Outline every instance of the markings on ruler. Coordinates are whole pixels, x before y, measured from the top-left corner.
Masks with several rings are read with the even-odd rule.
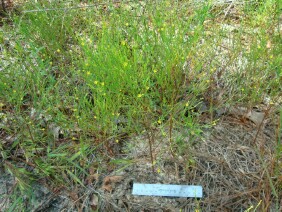
[[[185,197],[198,198],[202,198],[203,195],[203,191],[202,186],[186,185],[177,185],[157,184],[148,184],[134,183],[133,186],[132,194],[135,195],[159,196],[176,197]]]

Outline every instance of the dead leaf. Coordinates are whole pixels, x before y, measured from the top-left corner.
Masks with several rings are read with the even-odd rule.
[[[109,192],[111,192],[112,191],[114,186],[115,186],[115,183],[121,181],[123,177],[121,176],[108,176],[104,178],[102,188],[103,189]]]
[[[74,201],[78,200],[79,196],[78,196],[77,192],[73,191],[74,192],[69,192],[69,195],[73,201]]]
[[[90,206],[93,211],[96,211],[98,208],[99,199],[97,195],[95,194],[93,194],[90,198]]]
[[[257,125],[260,125],[261,123],[264,119],[265,113],[261,112],[258,112],[254,110],[252,110],[248,112],[246,116],[246,117]]]
[[[230,110],[230,114],[240,116],[242,116],[248,119],[253,122],[257,125],[261,124],[261,123],[264,119],[265,113],[263,112],[258,111],[254,110],[255,109],[250,110],[245,107],[232,107]]]
[[[93,175],[89,175],[86,179],[86,184],[88,185],[92,184],[94,180],[97,181],[99,177],[99,175],[97,174],[91,174]]]

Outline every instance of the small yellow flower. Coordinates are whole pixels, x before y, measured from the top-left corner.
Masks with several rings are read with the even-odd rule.
[[[85,43],[83,42],[80,44],[83,46],[85,46]]]
[[[137,97],[140,98],[144,95],[142,94],[138,94]]]
[[[159,123],[157,124],[161,124],[162,122],[163,121],[159,119],[157,122]]]
[[[271,56],[268,58],[272,59],[273,57],[273,55],[269,55]]]
[[[97,116],[92,117],[95,119],[97,119]]]
[[[16,93],[16,90],[13,90],[13,93]]]
[[[188,101],[185,105],[187,108],[189,106],[189,102]]]
[[[117,143],[119,143],[119,140],[117,139],[114,141]]]
[[[126,42],[125,41],[121,41],[121,45],[125,46]]]
[[[88,71],[85,73],[89,76],[91,73],[92,72]]]
[[[98,81],[94,81],[94,84],[97,85],[98,83]]]
[[[161,31],[164,31],[164,28],[162,26]]]
[[[88,39],[88,41],[91,45],[92,44],[92,40],[90,39]]]
[[[151,88],[148,86],[147,85],[146,90],[149,90]]]
[[[127,61],[126,63],[125,61],[123,64],[123,67],[127,67],[128,65]]]
[[[124,25],[129,26],[129,24],[127,23]]]
[[[155,69],[152,71],[155,73],[157,73],[157,70]]]
[[[244,92],[246,90],[243,88],[241,88],[241,91]]]
[[[159,169],[158,167],[157,172],[160,173],[161,171],[160,167]]]
[[[104,86],[106,84],[103,82],[101,82],[101,86]]]
[[[3,103],[0,103],[0,108],[1,108],[5,105]]]
[[[72,140],[76,140],[76,138],[74,137],[72,137]]]
[[[60,49],[57,49],[57,53],[60,53]]]

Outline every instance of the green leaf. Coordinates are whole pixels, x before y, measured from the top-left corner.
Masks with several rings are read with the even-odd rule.
[[[67,170],[68,174],[71,176],[74,181],[78,183],[84,187],[84,185],[77,176],[73,174],[70,170]]]

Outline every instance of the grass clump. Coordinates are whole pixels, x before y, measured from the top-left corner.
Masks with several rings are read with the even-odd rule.
[[[19,187],[23,190],[27,189],[30,182],[26,183],[26,179],[32,181],[46,178],[55,185],[65,184],[68,188],[74,185],[85,186],[85,178],[89,175],[88,168],[103,163],[96,172],[104,172],[109,156],[114,157],[112,141],[122,141],[134,135],[145,133],[152,137],[155,131],[160,128],[168,132],[169,142],[172,156],[186,154],[181,151],[188,145],[174,139],[173,131],[184,129],[191,139],[199,137],[204,129],[216,124],[216,113],[219,108],[243,104],[252,107],[268,99],[273,108],[281,99],[281,60],[279,39],[282,35],[276,25],[278,17],[276,5],[271,0],[264,4],[257,3],[254,8],[246,7],[239,8],[237,13],[244,12],[246,17],[239,21],[225,13],[221,13],[222,8],[212,3],[203,3],[197,6],[190,2],[158,1],[133,3],[129,2],[96,4],[90,8],[64,9],[44,11],[44,8],[67,8],[73,6],[66,3],[51,3],[43,0],[39,3],[26,3],[23,7],[24,12],[39,8],[38,12],[25,12],[11,17],[13,25],[3,25],[1,32],[1,45],[0,98],[1,136],[5,140],[0,145],[1,155],[4,166],[17,178]],[[201,115],[204,111],[207,115],[204,121]],[[152,166],[156,158],[152,157]],[[269,19],[263,18],[270,14]]]

